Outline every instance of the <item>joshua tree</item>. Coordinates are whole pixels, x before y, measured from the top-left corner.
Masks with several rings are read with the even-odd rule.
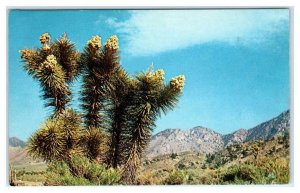
[[[58,41],[50,42],[50,35],[46,33],[40,37],[42,48],[21,50],[25,70],[39,81],[44,92],[43,99],[47,100],[47,106],[51,106],[55,109],[53,114],[46,122],[30,139],[29,152],[35,156],[40,157],[49,162],[60,160],[69,161],[74,154],[83,154],[93,160],[104,163],[110,167],[122,169],[122,177],[123,183],[134,184],[136,172],[144,150],[148,143],[155,125],[155,120],[161,114],[173,109],[178,101],[183,89],[185,79],[182,75],[173,78],[168,84],[164,84],[164,73],[162,69],[152,72],[153,65],[145,72],[132,77],[119,64],[118,38],[112,35],[102,47],[100,36],[93,36],[87,43],[82,54],[75,50],[75,44],[69,41],[65,33]],[[69,87],[73,80],[81,74],[83,76],[82,83],[81,98],[84,122],[83,128],[80,115],[66,106],[71,99],[71,93]]]

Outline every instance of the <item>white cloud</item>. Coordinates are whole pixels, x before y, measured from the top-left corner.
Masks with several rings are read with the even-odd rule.
[[[215,41],[220,41],[232,44],[241,42],[244,44],[263,41],[270,34],[282,30],[282,22],[288,23],[289,13],[287,9],[247,9],[245,10],[136,10],[130,12],[130,18],[124,21],[120,22],[115,18],[109,18],[106,23],[115,28],[120,35],[126,40],[126,51],[133,55],[149,55],[158,53],[187,47]]]

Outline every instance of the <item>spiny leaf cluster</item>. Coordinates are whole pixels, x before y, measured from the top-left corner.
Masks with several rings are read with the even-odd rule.
[[[34,78],[38,80],[42,89],[43,93],[42,97],[46,102],[46,106],[54,107],[54,111],[53,115],[55,116],[63,112],[66,108],[68,103],[71,99],[71,93],[69,84],[78,76],[81,68],[80,58],[80,54],[75,48],[75,43],[73,43],[67,38],[66,34],[63,34],[60,39],[50,42],[50,35],[47,33],[45,33],[40,36],[41,47],[36,49],[29,49],[27,48],[20,51],[25,71]]]

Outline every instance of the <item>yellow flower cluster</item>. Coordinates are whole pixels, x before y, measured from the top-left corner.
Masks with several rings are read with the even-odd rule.
[[[101,37],[97,35],[95,36],[93,36],[87,43],[90,48],[97,50],[101,47]]]
[[[43,51],[46,52],[50,51],[50,46],[48,44],[44,44],[42,48]]]
[[[155,79],[159,81],[163,81],[164,80],[164,76],[165,74],[163,69],[158,69],[160,70],[155,71],[153,75]]]
[[[116,35],[114,35],[110,37],[107,41],[105,46],[109,49],[111,49],[115,50],[119,48],[118,41],[118,39]]]
[[[19,51],[21,54],[21,58],[24,59],[29,59],[32,55],[32,51],[29,49],[24,49]]]
[[[47,67],[52,67],[56,65],[57,65],[57,61],[55,56],[53,55],[49,55],[49,57],[48,55],[46,59],[43,63],[43,65],[45,65]]]
[[[185,77],[184,75],[181,75],[177,76],[171,79],[170,84],[171,88],[172,88],[177,91],[181,91],[183,89],[185,81]]]
[[[150,72],[149,71],[146,75],[147,80],[150,81],[163,82],[164,78],[164,76],[165,74],[163,69],[160,69],[154,72],[155,73]]]
[[[41,44],[44,44],[49,42],[50,40],[50,35],[48,33],[44,33],[40,36],[40,40]]]

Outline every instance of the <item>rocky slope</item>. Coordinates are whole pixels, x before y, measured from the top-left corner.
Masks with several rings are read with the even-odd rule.
[[[232,133],[225,135],[220,134],[210,129],[202,127],[196,127],[188,130],[172,129],[168,129],[158,133],[152,137],[148,147],[145,152],[145,155],[150,158],[160,155],[175,153],[179,153],[183,152],[192,151],[202,153],[212,153],[220,150],[228,145],[261,139],[262,140],[266,140],[270,139],[274,136],[283,134],[284,132],[288,132],[290,127],[290,114],[289,110],[284,112],[278,116],[255,127],[247,130],[245,129],[240,129]]]
[[[9,146],[12,147],[21,147],[22,148],[26,146],[26,143],[25,142],[21,140],[16,137],[10,137],[9,140]]]
[[[289,110],[282,113],[278,116],[255,127],[251,129],[249,129],[247,134],[246,141],[249,141],[257,139],[266,140],[270,139],[271,138],[276,135],[281,135],[285,133],[285,132],[289,132],[290,126],[290,114]]]
[[[211,130],[207,128],[201,127],[196,127],[189,130],[184,131],[179,129],[168,129],[161,132],[157,134],[152,137],[149,145],[146,151],[146,155],[149,157],[154,157],[158,155],[183,152],[190,151],[194,151],[202,153],[207,152],[213,152],[217,149],[219,149],[225,145],[222,139],[222,135]]]
[[[247,137],[248,131],[249,130],[244,129],[240,129],[230,134],[224,135],[223,135],[222,139],[223,137],[224,145],[226,146],[231,145],[236,143],[240,143],[245,141]]]
[[[9,162],[15,166],[18,165],[24,165],[22,166],[29,165],[35,165],[36,163],[40,163],[43,161],[38,159],[33,159],[32,157],[28,155],[26,147],[26,142],[23,141],[16,137],[10,137],[9,140],[8,152],[9,158]]]

